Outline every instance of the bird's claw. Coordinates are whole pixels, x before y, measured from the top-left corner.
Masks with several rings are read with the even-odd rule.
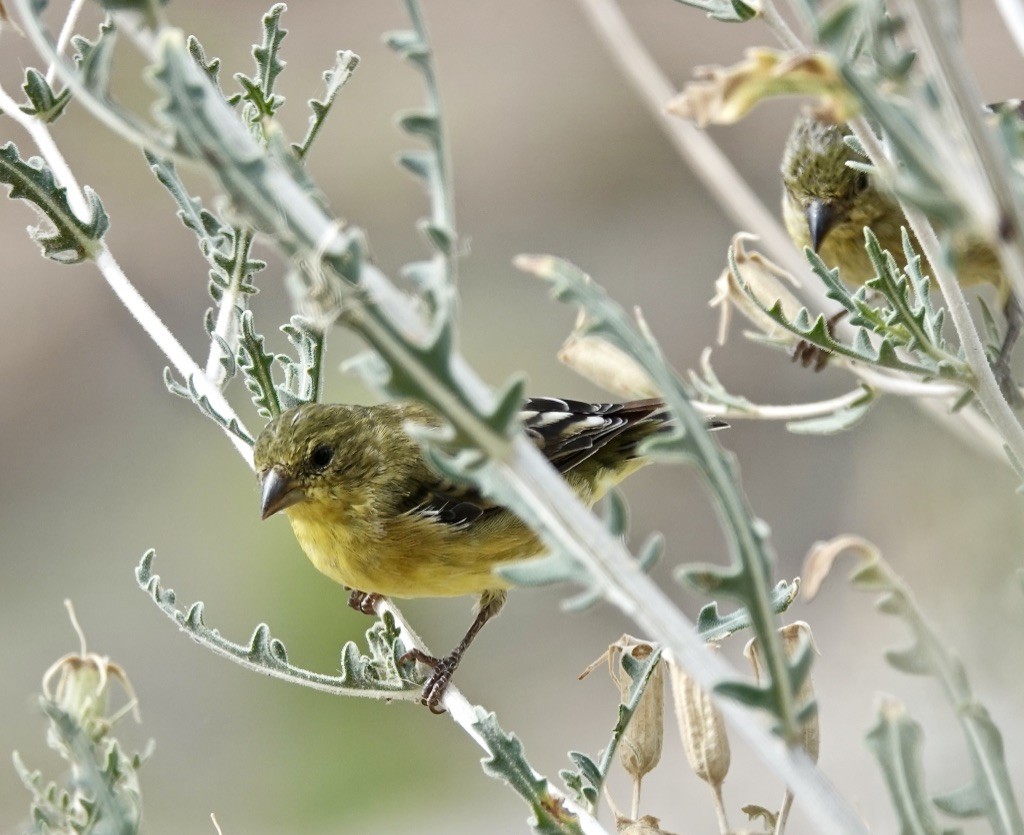
[[[349,597],[348,604],[351,608],[366,615],[376,616],[376,607],[383,596],[379,594],[364,592],[357,590],[352,590]]]
[[[830,351],[812,344],[805,340],[800,340],[794,348],[791,358],[793,362],[798,362],[805,368],[813,366],[813,371],[818,372],[823,369],[831,355]],[[833,329],[838,322],[847,315],[848,311],[844,309],[829,318],[826,322],[827,331],[832,337]]]
[[[414,648],[405,654],[399,659],[400,663],[416,661],[430,667],[433,671],[425,682],[421,695],[420,703],[428,708],[434,715],[443,715],[446,711],[440,704],[460,660],[460,656],[454,653],[443,658],[438,658],[431,656],[420,650]]]

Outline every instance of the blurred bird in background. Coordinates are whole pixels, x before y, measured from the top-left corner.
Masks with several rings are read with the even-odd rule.
[[[850,132],[848,128],[806,113],[798,117],[787,139],[781,167],[783,186],[782,209],[787,230],[797,247],[811,247],[829,268],[839,268],[842,280],[858,286],[875,276],[875,270],[865,249],[864,227],[870,227],[884,250],[888,250],[902,267],[905,262],[900,228],[909,226],[896,198],[871,175],[847,166],[850,161],[867,162],[844,142]],[[1020,333],[1024,315],[992,248],[979,240],[968,240],[957,255],[957,280],[964,287],[986,283],[993,285],[1007,324],[1003,341],[991,365],[1011,405],[1021,406],[1020,394],[1010,375],[1010,355]],[[919,251],[916,240],[911,236],[914,247]]]

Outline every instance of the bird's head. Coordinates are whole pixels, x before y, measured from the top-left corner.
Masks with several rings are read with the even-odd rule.
[[[863,161],[843,140],[850,133],[845,127],[805,114],[798,118],[787,140],[781,168],[784,189],[783,209],[792,234],[794,224],[806,224],[798,238],[806,241],[817,252],[825,238],[838,227],[863,213],[861,204],[871,202],[871,192],[875,190],[867,174],[849,167],[848,161]],[[858,216],[856,234],[864,225]]]
[[[374,428],[364,407],[327,404],[306,404],[282,413],[267,424],[257,439],[254,449],[254,461],[261,488],[261,518],[265,518],[302,502],[324,503],[351,500],[354,486],[369,473],[378,468],[380,457],[379,445],[374,442]]]

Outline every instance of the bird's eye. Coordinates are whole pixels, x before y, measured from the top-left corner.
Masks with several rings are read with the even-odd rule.
[[[309,462],[312,467],[317,470],[323,470],[330,464],[334,456],[334,450],[330,445],[324,444],[320,444],[313,449],[309,457]]]

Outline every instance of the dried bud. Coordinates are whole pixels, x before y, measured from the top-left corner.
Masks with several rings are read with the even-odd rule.
[[[752,234],[740,232],[733,237],[731,246],[739,275],[735,275],[730,267],[725,268],[715,283],[716,293],[709,304],[721,308],[718,338],[719,344],[724,344],[727,337],[733,307],[756,328],[759,333],[786,343],[796,344],[800,339],[773,322],[761,308],[771,308],[777,300],[788,319],[793,320],[803,305],[784,283],[799,287],[799,283],[793,276],[758,252],[746,252],[745,243],[757,239]]]
[[[798,621],[781,627],[779,631],[787,657],[792,658],[804,644],[809,642],[811,647],[817,652],[810,627],[806,622]],[[813,761],[817,762],[820,748],[820,731],[818,714],[816,708],[802,723],[800,729],[800,744],[808,753]],[[764,666],[761,650],[756,638],[749,640],[744,650],[744,654],[751,663],[756,678],[760,681],[762,677]],[[808,675],[794,696],[799,709],[804,709],[815,701],[812,677]]]
[[[131,686],[122,667],[105,656],[87,652],[85,639],[69,600],[64,601],[74,628],[80,639],[81,654],[68,654],[57,660],[43,675],[42,690],[44,698],[69,715],[96,740],[106,734],[112,724],[127,710],[133,711],[138,719],[137,703]],[[112,680],[118,681],[129,699],[128,704],[113,716],[108,716],[109,686]],[[55,688],[51,693],[51,682],[59,675]]]
[[[663,741],[664,707],[664,675],[660,662],[653,670],[631,720],[624,731],[619,744],[619,756],[624,769],[637,780],[641,778],[656,767],[660,759]],[[647,660],[654,651],[654,647],[646,643],[638,643],[630,648],[620,647],[623,652],[627,652],[634,660],[641,663]],[[617,678],[622,702],[627,702],[632,686],[632,679],[621,667]]]
[[[664,675],[660,662],[653,670],[638,704],[619,742],[618,751],[623,768],[637,781],[656,767],[660,759],[663,741]],[[607,658],[610,676],[619,688],[621,703],[628,703],[634,683],[621,660],[627,654],[636,664],[644,664],[656,649],[650,644],[628,635],[624,635],[580,675],[582,679]]]
[[[573,331],[563,344],[558,354],[559,360],[585,378],[620,397],[635,399],[660,396],[658,391],[649,377],[636,361],[620,349],[599,336],[586,333],[586,316],[582,312],[578,317]]]
[[[723,718],[708,696],[672,658],[669,663],[676,715],[688,761],[693,772],[717,791],[726,778],[731,762],[731,753]],[[717,649],[717,645],[711,644],[710,648]]]
[[[686,85],[682,92],[666,105],[667,112],[694,122],[701,128],[711,124],[733,124],[740,120],[758,103],[768,97],[783,95],[816,95],[821,99],[817,112],[821,118],[836,122],[846,122],[859,112],[859,104],[841,77],[834,60],[824,53],[799,53],[794,55],[767,48],[752,48],[747,50],[743,61],[729,67],[709,66],[695,68],[696,80]]]
[[[649,815],[645,815],[634,821],[624,818],[618,818],[616,821],[616,830],[619,835],[672,835],[660,828],[660,819]]]

